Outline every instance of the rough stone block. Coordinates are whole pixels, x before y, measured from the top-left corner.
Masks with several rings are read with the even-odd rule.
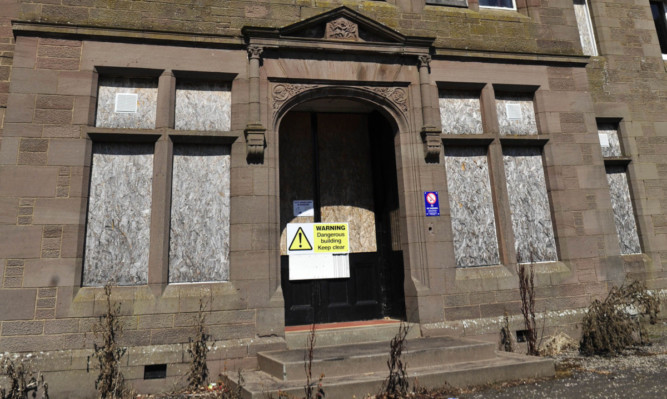
[[[40,335],[43,333],[44,325],[43,321],[6,321],[2,323],[2,336],[31,335]]]

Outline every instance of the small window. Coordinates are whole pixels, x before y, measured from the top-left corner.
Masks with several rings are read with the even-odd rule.
[[[482,7],[495,8],[510,9],[515,10],[516,8],[514,0],[480,0],[479,2],[479,6]]]
[[[658,38],[661,49],[663,55],[663,59],[667,58],[667,17],[665,3],[661,1],[650,2],[652,14],[655,25]]]

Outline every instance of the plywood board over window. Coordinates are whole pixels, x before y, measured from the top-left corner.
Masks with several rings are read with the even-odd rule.
[[[632,254],[641,253],[641,249],[636,222],[634,216],[629,187],[626,172],[627,166],[616,166],[608,165],[606,168],[607,180],[610,188],[611,200],[614,216],[615,225],[619,238],[619,242],[621,254]]]
[[[540,148],[532,147],[503,147],[503,160],[506,177],[517,258],[520,263],[557,261],[557,254],[550,210],[550,203],[547,191]]]
[[[99,77],[98,100],[96,118],[96,127],[111,128],[122,128],[151,129],[155,128],[157,103],[157,78],[131,78],[109,77]]]
[[[229,277],[230,157],[229,145],[212,145],[174,144],[174,151],[169,259],[169,282],[180,282],[226,281]]]
[[[598,123],[598,132],[601,149],[603,157],[619,157],[623,155],[622,152],[618,132],[617,124],[613,123]]]
[[[447,181],[456,264],[460,267],[492,265],[499,263],[498,245],[492,196],[489,177],[489,171],[486,147],[445,147],[445,161],[447,176]]]
[[[153,151],[153,144],[94,143],[87,221],[86,242],[83,276],[83,284],[87,286],[103,285],[108,282],[120,285],[147,284],[150,233]]]
[[[223,82],[198,82],[184,80],[186,81],[177,81],[176,88],[175,111],[175,129],[180,130],[225,131],[229,131],[231,127],[231,88],[229,83]]]
[[[442,128],[443,133],[448,134],[484,134],[483,128],[480,103],[480,96],[478,91],[448,90],[441,90],[439,94],[439,104]]]
[[[500,136],[519,136],[538,135],[532,94],[513,94],[497,93],[496,98],[496,107],[500,131]]]

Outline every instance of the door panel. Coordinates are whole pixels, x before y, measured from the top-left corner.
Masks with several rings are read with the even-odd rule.
[[[378,319],[385,316],[404,317],[402,254],[398,251],[392,251],[392,233],[390,213],[398,211],[396,172],[390,129],[385,119],[374,114],[317,114],[292,112],[284,117],[280,131],[280,145],[281,278],[285,304],[286,325]],[[286,255],[285,230],[287,223],[312,222],[348,222],[350,226],[350,278],[325,280],[289,281],[289,259]],[[313,199],[315,207],[314,218],[293,217],[291,201]],[[378,138],[386,143],[378,146],[375,142]],[[309,135],[303,132],[309,128]]]

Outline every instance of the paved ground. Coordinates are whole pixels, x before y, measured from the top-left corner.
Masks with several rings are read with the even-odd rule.
[[[558,374],[557,379],[500,385],[475,392],[448,396],[460,399],[549,398],[588,398],[663,399],[667,398],[667,333],[667,322],[663,321],[654,330],[653,345],[638,350],[628,351],[625,355],[614,358],[582,357],[575,351],[566,352],[556,357]]]

